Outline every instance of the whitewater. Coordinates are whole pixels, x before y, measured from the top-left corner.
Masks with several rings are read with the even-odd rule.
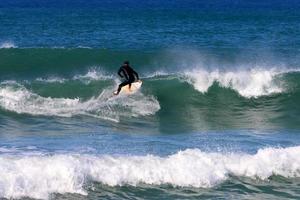
[[[57,154],[53,155],[1,155],[0,159],[1,167],[0,196],[7,198],[19,198],[25,196],[40,199],[47,199],[51,193],[78,193],[83,195],[87,195],[82,186],[89,181],[94,181],[111,186],[115,186],[130,185],[137,186],[142,183],[155,185],[170,184],[174,187],[178,186],[183,187],[213,187],[227,180],[231,176],[240,176],[264,180],[272,176],[282,176],[287,178],[296,177],[300,177],[300,163],[299,154],[300,146],[295,147],[285,148],[280,149],[272,148],[260,149],[255,155],[240,153],[209,153],[203,152],[197,149],[188,149],[166,157],[160,157],[152,155],[142,156],[111,156],[107,155],[103,156]]]

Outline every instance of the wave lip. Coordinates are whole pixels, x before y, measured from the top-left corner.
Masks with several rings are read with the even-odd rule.
[[[31,156],[17,155],[0,155],[0,171],[1,175],[0,184],[0,196],[7,198],[19,198],[25,196],[35,198],[48,198],[50,193],[77,193],[85,195],[83,185],[89,181],[96,181],[110,186],[125,185],[129,185],[136,186],[141,183],[157,185],[166,184],[170,184],[174,186],[189,187],[196,187],[209,188],[221,183],[229,178],[229,175],[248,177],[254,179],[258,178],[264,180],[273,175],[278,175],[286,177],[300,177],[300,146],[285,148],[272,148],[260,149],[255,155],[236,153],[211,153],[203,152],[198,149],[188,149],[166,157],[161,157],[152,155],[140,156],[100,156],[63,154]]]
[[[222,72],[218,70],[213,71],[199,70],[188,71],[184,73],[184,80],[193,85],[195,89],[203,93],[207,92],[210,87],[216,82],[220,84],[221,87],[230,88],[236,91],[242,96],[247,98],[263,96],[279,93],[283,92],[285,88],[283,88],[280,84],[275,82],[275,77],[289,71],[285,71],[274,69],[252,69],[248,71],[247,70],[239,71],[233,72],[235,71]]]

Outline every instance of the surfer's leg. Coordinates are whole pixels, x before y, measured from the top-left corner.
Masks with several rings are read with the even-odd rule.
[[[131,82],[132,84],[135,80],[134,79],[130,79],[128,82],[129,88],[130,91],[131,89]]]
[[[120,85],[119,83],[118,89],[116,94],[120,94],[118,93],[120,92],[122,87],[128,84],[128,81],[126,81],[122,82]]]

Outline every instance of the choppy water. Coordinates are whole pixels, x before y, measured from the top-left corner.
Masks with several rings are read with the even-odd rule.
[[[121,1],[92,1],[88,3],[78,0],[72,2],[48,1],[13,1],[0,3],[0,198],[67,199],[292,199],[300,198],[300,134],[300,70],[299,5],[296,1],[280,2],[214,1],[210,2],[194,1],[151,2]],[[130,60],[133,66],[139,73],[143,81],[142,89],[133,95],[116,97],[111,94],[120,82],[116,74],[117,69],[124,60]]]

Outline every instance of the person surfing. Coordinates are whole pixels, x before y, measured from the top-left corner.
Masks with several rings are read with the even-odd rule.
[[[126,80],[120,84],[119,85],[117,91],[114,92],[114,95],[118,95],[120,92],[122,87],[126,85],[129,85],[129,89],[131,88],[131,84],[137,80],[137,81],[141,81],[139,79],[138,73],[132,69],[130,65],[129,66],[129,61],[125,61],[118,71],[118,75],[122,78],[125,78]]]

